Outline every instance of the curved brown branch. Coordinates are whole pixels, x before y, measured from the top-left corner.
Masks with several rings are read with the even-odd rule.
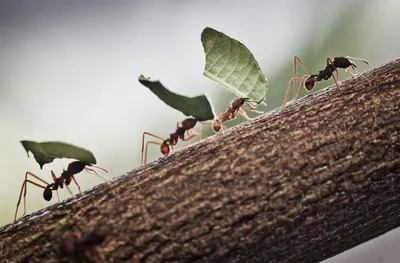
[[[15,226],[9,225],[0,230],[0,262],[53,262],[57,261],[158,262],[318,262],[380,235],[400,225],[400,60],[396,60],[364,74],[372,83],[371,87],[360,77],[344,81],[339,88],[333,87],[290,104],[282,111],[276,110],[177,152],[175,156],[153,163],[91,190],[78,202],[67,204],[70,200],[24,218]]]

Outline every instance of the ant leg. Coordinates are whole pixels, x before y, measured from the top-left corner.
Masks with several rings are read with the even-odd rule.
[[[365,79],[368,83],[368,85],[371,87],[372,86],[371,81],[367,78],[361,73],[359,72],[354,68],[352,69],[358,74],[354,74],[350,69],[346,68],[345,71],[347,72],[352,76],[360,76]]]
[[[240,107],[243,109],[245,109],[252,112],[259,114],[263,114],[264,112],[256,110],[256,109],[251,107],[245,106]]]
[[[299,89],[295,97],[293,98],[295,99],[299,96],[305,84],[305,82],[308,77],[306,74],[305,76],[303,76],[301,84]]]
[[[147,157],[148,145],[151,144],[157,145],[161,146],[163,144],[161,143],[160,143],[152,141],[148,141],[147,143],[146,141],[146,145],[144,153],[144,163],[143,162],[143,158],[142,161],[141,166],[143,163],[144,165],[147,164]]]
[[[183,140],[184,141],[188,141],[188,144],[186,145],[190,145],[190,140],[195,137],[199,135],[199,134],[193,131],[193,129],[189,129],[191,130],[187,130],[187,134],[188,138]]]
[[[144,143],[145,135],[152,136],[152,137],[162,140],[162,141],[166,140],[156,135],[146,132],[144,132],[142,138],[142,152],[141,161],[141,165],[143,165],[144,154],[146,158],[145,159],[144,163],[146,164],[147,156],[147,147],[148,143],[146,143],[146,151],[144,151]],[[155,143],[153,142],[153,144],[157,144]],[[160,143],[159,145],[161,145]]]
[[[83,192],[82,194],[80,186],[73,175],[72,177],[71,175],[71,177],[76,185],[77,185],[78,189],[80,194],[83,195]]]
[[[17,204],[14,220],[15,223],[16,221],[18,209],[18,208],[20,204],[22,196],[22,193],[24,193],[24,212],[23,217],[26,213],[26,200],[27,188],[27,184],[28,182],[41,188],[45,189],[46,187],[30,180],[26,178],[29,174],[30,175],[35,178],[41,182],[46,184],[47,187],[48,183],[44,180],[30,172],[26,172],[25,177],[25,179],[22,185],[19,197]]]
[[[94,165],[90,165],[91,167],[99,169],[107,173],[109,172],[105,169],[101,167]],[[92,168],[91,170],[93,170]]]
[[[311,71],[306,65],[299,57],[295,56],[294,55],[293,66],[293,71],[294,75],[293,75],[295,79],[294,82],[293,96],[295,96],[297,73],[297,63],[301,65],[304,70],[310,75],[312,75],[312,73]]]
[[[191,135],[187,138],[182,140],[183,141],[188,141],[193,138],[199,135],[196,133],[195,133]]]
[[[237,114],[247,119],[247,120],[251,120],[252,118],[251,119],[243,109],[239,109],[238,113]]]
[[[350,69],[346,68],[347,69],[343,69],[350,74],[352,76],[357,76],[357,74],[354,74]]]
[[[292,85],[294,81],[294,78],[292,78],[289,83],[289,85],[286,92],[285,97],[282,105],[282,109],[283,107],[287,102],[289,95],[290,90],[292,89]]]
[[[187,135],[187,136],[189,139],[187,141],[187,145],[190,145],[190,139],[191,137],[190,136],[192,129],[186,131]]]
[[[52,178],[54,182],[55,184],[56,182],[56,176],[54,172],[52,170],[51,172]],[[58,201],[59,203],[60,201],[58,190],[56,190]]]
[[[297,61],[309,75],[312,75],[312,72],[310,70],[300,58],[296,56],[294,56],[294,71],[296,71],[296,69],[297,69],[295,64],[296,64]],[[296,75],[295,77],[297,77]]]
[[[335,73],[336,71],[336,79],[333,73],[332,76],[334,80],[337,87],[338,89],[339,87],[339,85],[337,79],[338,81],[338,73],[337,69],[334,64],[332,60],[330,60],[332,59],[328,57],[327,60],[327,67],[330,63],[334,68]]]
[[[204,121],[201,121],[200,124],[200,132],[199,136],[200,140],[202,139],[204,126]]]
[[[200,126],[200,132],[199,137],[200,135],[200,140],[204,138],[206,137],[203,137],[204,130],[204,126],[206,123],[210,123],[212,126],[214,123],[214,121],[210,120],[206,120],[208,121],[201,121]]]
[[[93,169],[86,167],[83,169],[89,173],[93,174],[101,178],[106,181],[108,180],[103,176],[99,174]],[[104,169],[103,170],[104,170],[108,173],[109,172]],[[95,167],[98,168],[100,167]]]
[[[291,87],[292,89],[293,87],[293,82],[297,80],[300,81],[301,81],[299,90],[298,91],[294,97],[291,99],[296,99],[297,97],[300,93],[302,89],[306,78],[308,78],[308,76],[306,75],[301,78],[297,77],[293,77],[290,81],[287,90],[284,101],[282,105],[282,109],[287,102],[289,95]]]
[[[301,84],[300,84],[302,87],[304,80],[303,78],[293,77],[290,81],[287,90],[284,101],[282,105],[282,107],[287,103],[289,95],[291,89],[293,89],[293,93],[295,93],[295,89],[296,87],[292,85],[295,84],[293,85],[297,84],[294,82],[297,80],[301,81]],[[294,95],[295,96],[291,99],[295,99],[296,96]]]
[[[25,181],[30,181],[27,178],[28,174],[29,175],[33,177],[43,183],[47,185],[46,186],[50,184],[48,183],[47,182],[36,175],[30,172],[26,172],[25,177]],[[24,212],[23,217],[26,213],[26,200],[27,188],[25,184],[24,195]],[[34,183],[33,183],[33,184],[37,185]]]
[[[73,194],[68,185],[65,185],[65,186],[72,197],[76,200],[77,200],[76,196]]]

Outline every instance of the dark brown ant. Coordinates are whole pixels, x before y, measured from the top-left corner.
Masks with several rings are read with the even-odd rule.
[[[217,111],[217,117],[213,122],[212,127],[215,132],[219,132],[223,127],[222,123],[231,120],[235,119],[237,115],[239,115],[249,120],[251,119],[243,109],[244,109],[261,114],[264,113],[259,111],[258,111],[251,107],[247,107],[243,105],[251,99],[249,98],[239,98],[235,100],[234,100],[231,105],[227,110],[226,112],[221,112]]]
[[[151,144],[160,145],[160,150],[164,157],[168,157],[171,149],[173,150],[173,146],[177,145],[180,138],[183,141],[188,141],[199,134],[191,134],[192,130],[199,121],[193,118],[188,118],[180,122],[177,123],[176,131],[174,133],[170,134],[169,138],[165,139],[153,134],[146,132],[143,133],[142,140],[142,152],[141,165],[146,164],[147,162],[147,157],[148,145]],[[160,142],[150,141],[146,142],[146,146],[144,146],[145,135],[151,136],[158,139],[162,141],[160,144]],[[188,138],[184,138],[186,131]]]
[[[296,99],[302,90],[303,86],[305,86],[306,90],[309,91],[314,87],[315,83],[323,80],[327,80],[332,77],[334,80],[337,87],[339,87],[338,80],[338,73],[337,69],[340,68],[344,69],[353,76],[356,75],[348,68],[350,68],[359,74],[361,74],[355,70],[356,66],[350,59],[363,62],[369,65],[369,62],[363,59],[348,57],[334,57],[333,61],[329,57],[327,58],[326,67],[322,70],[315,74],[311,72],[305,64],[299,57],[295,56],[294,61],[293,67],[294,77],[290,80],[283,104],[284,105],[286,104],[289,94],[291,88],[294,82],[293,91],[293,99]],[[298,62],[309,75],[305,75],[301,78],[297,77],[297,64]],[[299,89],[296,94],[296,81],[301,81]],[[370,85],[371,85],[370,81],[365,77],[361,75],[368,83]],[[334,73],[336,73],[336,78],[334,74]]]
[[[89,166],[100,169],[108,173],[108,171],[100,167],[87,163],[80,161],[74,161],[69,164],[67,169],[62,172],[61,176],[57,178],[53,170],[51,173],[54,183],[50,184],[36,175],[28,171],[25,175],[25,179],[22,185],[15,213],[14,222],[16,222],[18,210],[21,201],[22,193],[24,198],[24,212],[22,218],[26,213],[26,201],[27,187],[27,183],[30,183],[36,186],[44,189],[43,197],[46,201],[50,201],[52,198],[52,191],[56,191],[59,202],[60,200],[59,195],[57,190],[65,185],[70,194],[74,196],[68,186],[71,182],[71,178],[77,186],[80,194],[82,194],[80,186],[75,179],[74,175],[79,173],[84,170],[88,172],[96,175],[106,180],[105,178],[100,175],[94,170],[91,168],[86,167]],[[28,174],[47,186],[44,186],[36,182],[27,179]]]

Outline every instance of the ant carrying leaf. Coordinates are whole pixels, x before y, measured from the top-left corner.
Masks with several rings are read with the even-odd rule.
[[[258,63],[253,55],[247,47],[240,42],[212,28],[206,27],[201,34],[201,39],[204,50],[206,63],[205,68],[204,75],[209,78],[215,81],[231,92],[239,98],[233,101],[226,112],[217,112],[217,117],[213,122],[213,130],[217,132],[223,128],[222,123],[236,118],[237,114],[249,119],[250,119],[244,109],[261,114],[262,112],[258,111],[254,108],[263,102],[267,93],[267,81]],[[243,106],[247,102],[251,107]]]
[[[52,198],[52,191],[56,191],[59,202],[60,200],[58,190],[60,188],[66,187],[70,194],[73,196],[72,192],[68,186],[73,181],[77,186],[80,194],[82,194],[80,186],[74,176],[84,170],[100,177],[106,180],[106,179],[97,173],[93,168],[97,168],[102,170],[108,174],[108,171],[100,167],[93,165],[96,164],[96,160],[93,154],[87,150],[73,145],[60,142],[47,142],[39,143],[31,141],[21,141],[22,144],[29,156],[29,151],[32,152],[36,160],[42,169],[44,164],[52,162],[56,158],[71,158],[79,160],[72,162],[68,165],[68,169],[63,171],[59,178],[55,174],[52,170],[51,172],[53,183],[49,183],[42,179],[38,176],[29,171],[25,173],[25,178],[23,183],[21,189],[15,212],[14,223],[17,218],[19,206],[23,195],[24,201],[24,212],[22,216],[26,215],[26,203],[27,187],[28,183],[40,188],[44,189],[43,197],[46,201],[50,201]]]
[[[160,145],[160,151],[165,157],[169,156],[170,151],[176,146],[179,140],[188,141],[198,135],[192,131],[198,121],[202,123],[208,120],[212,120],[214,117],[213,111],[210,103],[205,95],[202,95],[194,97],[188,97],[180,95],[170,91],[162,85],[162,83],[158,81],[151,81],[142,75],[139,78],[139,82],[148,88],[157,96],[168,105],[173,108],[180,111],[185,115],[191,117],[177,123],[176,130],[174,133],[170,134],[169,138],[163,138],[157,135],[148,132],[144,132],[142,138],[142,152],[141,165],[146,164],[147,162],[147,153],[149,144]],[[155,138],[158,141],[149,141],[145,143],[145,135]],[[202,126],[200,132],[202,134]],[[187,136],[185,139],[185,132]]]

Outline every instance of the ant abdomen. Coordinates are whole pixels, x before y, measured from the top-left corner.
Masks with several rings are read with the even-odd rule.
[[[90,166],[90,164],[84,162],[78,161],[74,161],[69,164],[67,170],[69,174],[77,174],[81,172],[86,166]]]
[[[249,98],[239,98],[232,102],[232,107],[235,109],[239,108],[245,104],[245,102],[249,100]]]

